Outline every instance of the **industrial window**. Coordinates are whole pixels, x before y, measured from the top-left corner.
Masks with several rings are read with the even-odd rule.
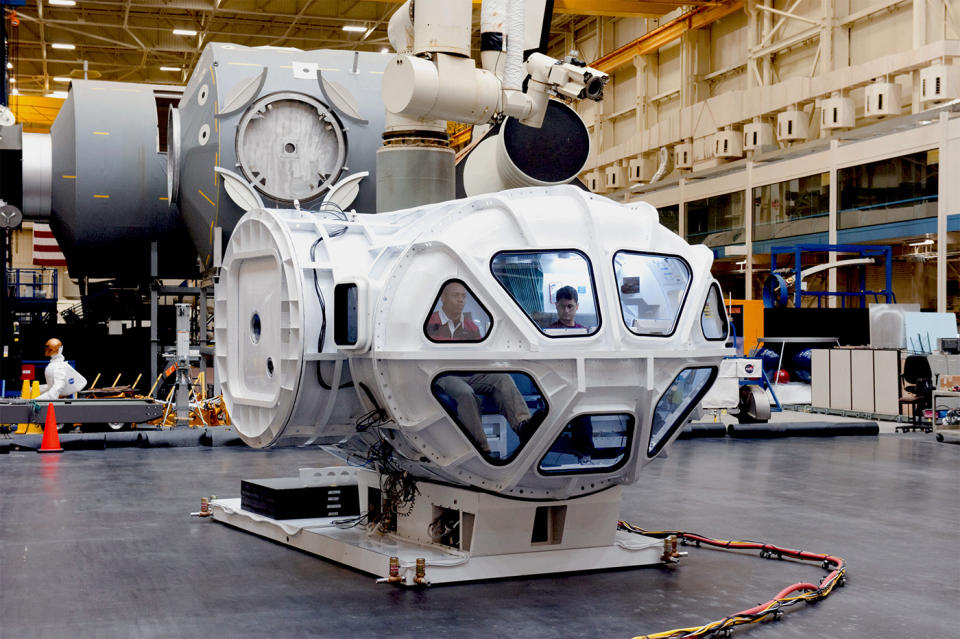
[[[657,455],[683,423],[692,410],[711,386],[717,374],[717,367],[685,368],[674,380],[657,403],[654,412],[647,455],[651,457]]]
[[[480,342],[487,336],[492,326],[491,316],[479,302],[463,281],[456,279],[451,279],[444,283],[440,290],[424,325],[425,336],[432,342]]]
[[[475,371],[442,373],[430,384],[433,395],[474,446],[488,462],[497,465],[509,463],[526,443],[547,415],[547,404],[540,390],[530,376],[521,372]]]
[[[721,292],[717,283],[711,284],[701,315],[701,327],[705,338],[709,340],[725,340],[728,333],[728,323]]]
[[[844,229],[937,217],[938,210],[939,182],[939,149],[932,149],[839,169],[837,173],[839,216],[839,228]]]
[[[611,472],[623,466],[627,459],[629,445],[634,429],[634,417],[627,414],[615,414],[611,415],[582,415],[575,418],[566,426],[539,464],[539,471],[544,474],[567,474],[601,472]]]
[[[819,173],[752,188],[754,241],[824,232],[828,229],[830,173]]]
[[[690,244],[701,243],[709,247],[714,247],[743,244],[745,229],[744,224],[745,202],[743,189],[732,192],[686,202],[686,239]]]
[[[621,306],[623,321],[632,332],[639,335],[667,336],[673,334],[690,284],[691,272],[686,262],[680,257],[622,251],[615,254],[613,263]]]
[[[493,275],[540,331],[551,337],[569,337],[595,334],[600,325],[600,315],[596,297],[592,271],[588,258],[581,252],[573,250],[558,250],[545,252],[503,252],[496,254],[492,260],[491,267]]]

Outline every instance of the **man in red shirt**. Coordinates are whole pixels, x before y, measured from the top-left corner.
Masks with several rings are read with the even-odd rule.
[[[427,324],[426,331],[429,338],[434,341],[480,341],[483,337],[478,326],[463,313],[468,293],[464,285],[454,280],[446,284],[441,293],[441,308],[432,313]]]

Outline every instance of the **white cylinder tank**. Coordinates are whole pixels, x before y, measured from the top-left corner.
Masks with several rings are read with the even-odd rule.
[[[520,498],[563,499],[637,480],[639,470],[675,438],[715,378],[727,333],[721,293],[710,272],[713,256],[707,247],[689,245],[660,225],[655,208],[642,204],[628,207],[569,186],[520,189],[390,213],[367,215],[280,210],[252,210],[240,220],[228,245],[217,292],[216,361],[229,413],[245,441],[256,447],[288,442],[318,442],[352,463],[401,467],[416,475]]]

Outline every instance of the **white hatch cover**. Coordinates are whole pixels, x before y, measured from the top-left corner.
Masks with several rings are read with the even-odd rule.
[[[269,197],[286,202],[297,200],[304,202],[316,198],[337,181],[346,163],[347,143],[343,126],[335,114],[327,106],[308,95],[291,92],[280,92],[263,97],[249,108],[240,121],[236,140],[238,161],[243,174],[254,187]]]
[[[226,321],[217,323],[216,353],[217,365],[221,372],[223,395],[233,422],[246,442],[255,447],[269,446],[282,434],[294,409],[302,366],[302,275],[296,271],[292,241],[286,228],[266,211],[254,210],[245,215],[236,226],[223,261],[222,274],[216,293],[218,316],[223,312]]]

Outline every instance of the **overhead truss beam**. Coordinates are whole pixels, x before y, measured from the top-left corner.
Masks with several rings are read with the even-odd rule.
[[[621,67],[632,63],[634,57],[651,53],[677,39],[687,31],[702,28],[743,8],[744,0],[731,0],[717,6],[701,7],[685,13],[679,17],[664,24],[593,62],[590,66],[606,73],[611,73]]]

